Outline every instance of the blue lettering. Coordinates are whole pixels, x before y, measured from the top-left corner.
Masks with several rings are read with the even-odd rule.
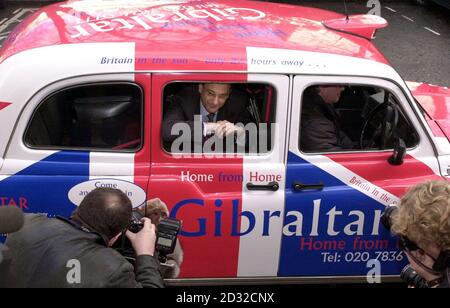
[[[232,215],[232,231],[231,235],[234,236],[241,236],[245,235],[249,233],[254,229],[255,225],[255,217],[252,213],[248,211],[242,211],[241,215],[240,213],[239,215],[239,200],[233,200],[232,202],[233,206]],[[247,218],[249,222],[249,226],[247,230],[242,232],[242,233],[238,231],[240,226],[238,224],[239,219],[238,218],[239,216]]]
[[[281,213],[280,211],[270,212],[272,211],[264,211],[264,218],[263,223],[264,221],[262,237],[263,236],[269,236],[269,226],[270,218],[273,217],[280,217]]]
[[[170,215],[172,218],[176,218],[178,211],[184,206],[188,204],[192,204],[202,206],[203,208],[204,204],[203,200],[199,199],[186,199],[176,204],[173,208]],[[198,220],[199,224],[199,228],[198,231],[192,232],[185,231],[183,228],[180,232],[180,235],[189,237],[200,236],[204,236],[206,233],[206,218],[199,218]]]
[[[217,236],[221,236],[221,222],[222,212],[220,211],[215,211],[215,231],[214,235]],[[215,202],[215,206],[217,207],[221,207],[222,205],[222,201],[219,199],[218,198]]]

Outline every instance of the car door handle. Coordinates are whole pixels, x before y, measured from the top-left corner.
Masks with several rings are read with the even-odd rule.
[[[314,190],[322,190],[324,186],[323,182],[321,182],[317,184],[304,184],[300,182],[294,182],[292,185],[293,190],[295,191]]]
[[[279,183],[277,182],[271,182],[265,185],[255,185],[250,182],[246,184],[247,189],[250,190],[262,190],[277,191],[279,188]]]

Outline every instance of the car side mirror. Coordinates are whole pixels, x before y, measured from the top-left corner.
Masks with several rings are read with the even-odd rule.
[[[398,138],[395,144],[394,151],[393,149],[393,154],[389,157],[388,162],[392,165],[399,165],[403,164],[405,155],[406,155],[406,146],[404,141],[402,138]]]

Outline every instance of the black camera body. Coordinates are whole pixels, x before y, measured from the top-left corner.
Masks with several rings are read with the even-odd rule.
[[[182,225],[181,221],[173,218],[169,217],[161,220],[157,227],[157,237],[155,249],[159,252],[160,259],[164,259],[166,255],[173,253],[176,243],[178,234],[181,230]],[[136,211],[133,211],[132,216],[131,222],[129,228],[128,228],[130,232],[137,233],[143,228],[144,224],[142,221],[143,215]]]
[[[156,245],[156,249],[161,255],[165,255],[173,253],[176,243],[178,234],[181,229],[181,221],[179,220],[168,217],[169,218],[162,219],[159,224],[158,227]]]
[[[144,224],[141,220],[142,220],[143,217],[139,212],[133,211],[132,214],[130,225],[129,224],[128,230],[133,233],[137,233],[143,228]]]
[[[395,205],[388,205],[384,210],[380,218],[380,220],[382,224],[386,229],[390,231],[391,230],[392,222],[392,216],[398,211],[398,207]]]

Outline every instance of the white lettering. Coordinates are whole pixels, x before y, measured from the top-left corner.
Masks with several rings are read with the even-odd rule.
[[[367,3],[367,7],[373,8],[367,13],[373,15],[381,16],[381,4],[379,0],[369,0]]]
[[[135,21],[145,29],[143,30],[150,30],[153,28],[146,23],[138,16],[134,16],[130,18],[133,19]]]
[[[316,236],[318,235],[318,231],[319,219],[320,211],[321,199],[316,199],[318,200],[314,200],[313,220],[312,222],[310,235],[312,236]]]
[[[164,18],[166,18],[166,15],[164,14],[148,14],[144,16],[152,22],[157,23],[165,23],[169,22],[169,20]]]
[[[245,20],[256,20],[264,18],[266,15],[265,13],[257,10],[246,8],[227,8],[229,9],[225,9],[225,11],[231,14],[238,14],[240,15],[240,11],[244,11],[254,13],[255,15],[240,16],[244,19]]]
[[[190,18],[182,13],[183,12],[177,11],[175,11],[172,13],[180,18],[174,18],[173,21],[189,20],[190,20]]]
[[[171,152],[174,153],[191,153],[191,129],[189,125],[187,123],[179,122],[172,126],[171,133],[171,135],[181,135],[175,139],[172,143],[171,148]]]
[[[191,174],[190,171],[187,171],[186,174],[183,170],[181,173],[181,179],[182,181],[199,182],[211,182],[215,179],[214,178],[212,174]]]
[[[342,211],[336,211],[336,207],[334,207],[325,215],[329,216],[328,221],[328,223],[327,234],[331,236],[335,236],[341,233],[334,230],[335,216],[342,215]]]
[[[380,210],[376,210],[374,214],[374,218],[372,231],[372,235],[379,235],[379,226],[380,220],[382,213],[382,211]]]
[[[87,30],[82,27],[82,25],[77,25],[73,28],[79,33],[73,34],[72,33],[71,38],[77,38],[81,36],[89,36],[90,34]]]
[[[366,265],[367,268],[371,268],[368,272],[366,276],[367,282],[371,284],[374,283],[381,283],[381,262],[375,259],[372,259],[368,261]]]
[[[107,32],[115,30],[130,30],[134,28],[133,21],[145,30],[151,30],[154,28],[141,17],[143,17],[151,23],[155,23],[159,24],[183,21],[191,21],[194,19],[212,19],[218,22],[228,19],[258,20],[263,18],[267,15],[264,12],[247,8],[232,8],[224,9],[205,7],[203,10],[201,5],[191,6],[184,6],[185,11],[180,11],[169,9],[170,13],[161,12],[157,13],[148,10],[142,11],[138,11],[123,14],[119,19],[117,14],[113,14],[102,16],[89,16],[83,19],[79,17],[79,23],[68,30],[75,33],[71,34],[72,39],[82,36],[88,36],[95,33],[89,33],[83,26],[83,23],[87,23],[95,32]],[[112,19],[109,21],[104,19]]]
[[[302,236],[303,217],[302,213],[301,213],[297,211],[291,211],[287,213],[287,217],[290,216],[294,216],[295,220],[291,223],[287,224],[283,227],[283,234],[287,236],[294,236],[292,235],[298,236]],[[294,230],[290,231],[291,226],[292,226]]]
[[[179,303],[201,303],[206,306],[207,305],[208,305],[210,298],[211,295],[203,295],[193,294],[195,295],[187,294],[186,292],[182,292],[184,293],[182,294],[177,295],[176,302]]]
[[[66,279],[69,284],[80,284],[81,282],[81,265],[79,260],[74,259],[70,259],[66,264],[66,268],[70,269],[66,275]]]
[[[111,24],[111,22],[107,21],[98,21],[100,22],[92,23],[88,23],[93,29],[94,30],[98,32],[109,32],[114,30],[114,28],[110,26]]]
[[[134,25],[133,25],[126,20],[121,18],[115,18],[117,19],[113,19],[110,21],[114,22],[114,21],[119,23],[123,25],[117,29],[126,29],[130,30],[134,28]]]
[[[217,21],[221,21],[223,20],[219,17],[206,10],[194,10],[187,12],[190,15],[195,18],[203,18],[201,19],[207,18],[209,17],[214,19]]]
[[[344,233],[348,235],[363,235],[364,219],[364,213],[360,211],[355,211],[357,210],[349,212],[349,215],[354,215],[358,216],[358,219],[355,221],[346,225],[344,229]],[[354,224],[357,228],[357,230],[356,231],[352,231],[351,228]]]

